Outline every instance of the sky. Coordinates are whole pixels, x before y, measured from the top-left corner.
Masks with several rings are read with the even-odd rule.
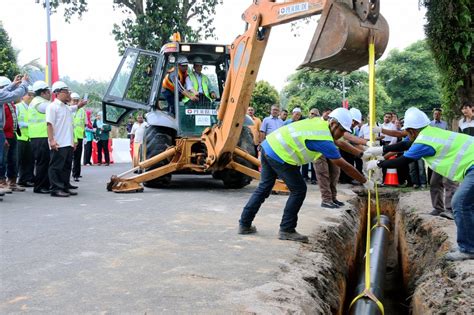
[[[81,82],[87,79],[103,80],[107,81],[111,79],[120,61],[116,44],[111,31],[114,23],[120,23],[124,16],[121,12],[112,10],[112,0],[89,0],[89,8],[81,19],[73,18],[70,24],[64,22],[63,15],[59,12],[51,16],[51,38],[58,41],[59,76],[68,76],[72,79]],[[1,0],[0,20],[11,38],[12,46],[20,51],[18,60],[21,65],[38,58],[45,64],[47,34],[46,27],[46,13],[42,6],[33,0]],[[308,24],[302,24],[297,37],[291,32],[290,24],[273,27],[260,69],[257,80],[266,80],[279,90],[283,88],[289,75],[295,72],[296,67],[302,63],[316,28],[316,18]],[[403,49],[418,40],[425,38],[423,27],[424,23],[425,8],[419,8],[417,0],[381,0],[381,12],[387,20],[390,28],[390,34],[388,46],[382,58],[385,58],[391,49]],[[224,5],[218,6],[215,21],[217,40],[207,40],[206,42],[230,44],[236,37],[244,32],[245,23],[241,19],[241,15],[252,2],[251,0],[224,0]]]

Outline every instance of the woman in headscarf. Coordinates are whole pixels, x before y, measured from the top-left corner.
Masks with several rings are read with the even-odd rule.
[[[98,140],[97,144],[98,158],[98,165],[102,165],[102,151],[104,152],[105,160],[105,165],[108,166],[110,162],[109,152],[108,149],[109,133],[111,129],[110,125],[104,124],[102,118],[102,112],[97,112],[96,119],[93,124],[93,128],[95,129],[95,135],[97,140]]]
[[[93,125],[91,119],[92,112],[89,108],[87,111],[86,109],[86,116],[85,137],[85,145],[84,160],[83,164],[86,165],[92,165],[91,161],[92,151],[92,142],[94,139],[94,132]]]

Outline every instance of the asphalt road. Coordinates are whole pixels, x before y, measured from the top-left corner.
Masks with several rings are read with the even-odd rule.
[[[243,290],[273,281],[282,264],[292,261],[299,250],[304,250],[300,244],[276,239],[283,206],[288,196],[271,196],[263,206],[255,221],[259,232],[256,236],[237,236],[238,218],[243,207],[255,187],[255,182],[241,190],[225,190],[221,183],[209,177],[189,176],[174,176],[172,189],[149,189],[137,194],[117,194],[106,191],[105,184],[110,176],[125,171],[130,166],[122,164],[105,167],[84,167],[78,195],[67,198],[54,198],[47,195],[33,194],[31,190],[6,196],[0,204],[0,285],[0,314],[21,313],[62,314],[85,313],[225,313],[242,311],[246,306],[232,302],[232,296]],[[300,214],[298,230],[305,234],[312,234],[319,228],[332,223],[341,211],[320,208],[319,190],[310,185],[307,198]],[[343,189],[340,199],[347,200],[350,192]]]

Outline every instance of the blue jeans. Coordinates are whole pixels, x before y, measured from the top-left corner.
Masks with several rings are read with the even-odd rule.
[[[474,167],[471,167],[467,174],[455,193],[452,200],[452,205],[454,217],[457,228],[457,241],[459,249],[462,252],[474,254]]]
[[[294,232],[297,225],[298,213],[302,205],[306,195],[307,187],[305,182],[299,170],[299,166],[290,165],[286,163],[282,164],[268,157],[262,149],[261,154],[261,178],[258,186],[252,195],[244,208],[239,222],[241,226],[249,227],[266,198],[268,198],[271,192],[277,178],[282,179],[290,190],[290,194],[285,206],[280,226],[280,231],[290,232]]]
[[[18,153],[17,142],[16,138],[10,138],[12,139],[7,139],[7,141],[9,145],[9,147],[4,150],[3,157],[4,161],[4,165],[6,165],[6,177],[9,179],[16,179],[18,174]],[[0,177],[5,175],[4,171],[0,176]]]
[[[5,139],[3,130],[4,129],[0,130],[0,178],[1,180],[5,179],[5,166],[4,151],[4,147]]]

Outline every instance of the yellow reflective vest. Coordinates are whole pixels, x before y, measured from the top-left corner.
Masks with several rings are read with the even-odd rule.
[[[203,74],[201,74],[201,82],[203,93],[209,100],[212,100],[210,96],[209,87],[209,80],[207,76]],[[195,91],[199,91],[199,84],[198,80],[194,71],[191,71],[188,75],[190,80],[193,84],[193,87]],[[182,102],[186,102],[189,101],[189,98],[185,97]]]
[[[49,103],[51,102],[39,96],[36,96],[31,102],[28,109],[28,131],[30,139],[33,138],[48,138],[47,132],[46,113],[41,113],[37,110],[37,106],[45,102]]]
[[[79,108],[74,114],[73,122],[74,126],[74,138],[77,139],[82,139],[84,138],[85,124],[86,114],[85,116],[85,111],[83,108]]]
[[[27,126],[25,127],[20,127],[21,135],[21,136],[17,134],[17,140],[24,141],[28,141],[29,139],[28,126],[28,106],[25,102],[21,102],[15,105],[18,111],[18,122],[20,126],[20,124],[24,124]]]

